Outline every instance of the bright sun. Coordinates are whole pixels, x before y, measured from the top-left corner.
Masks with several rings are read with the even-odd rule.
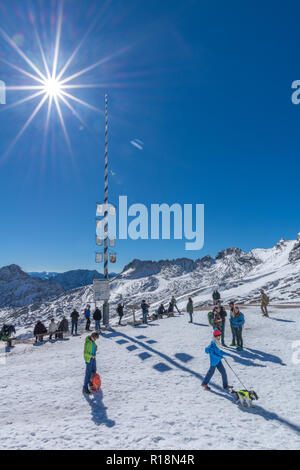
[[[45,81],[45,92],[49,95],[47,96],[55,97],[59,96],[61,91],[61,86],[60,82],[56,79],[55,78],[51,78]]]

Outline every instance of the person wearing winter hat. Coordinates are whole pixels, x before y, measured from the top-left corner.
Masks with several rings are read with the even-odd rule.
[[[228,390],[231,388],[228,384],[228,381],[226,371],[223,365],[222,360],[225,355],[230,356],[231,355],[221,350],[219,347],[220,340],[222,335],[221,331],[216,329],[213,333],[213,339],[210,344],[205,350],[206,354],[209,354],[210,358],[210,367],[202,383],[202,387],[206,390],[210,390],[210,387],[208,385],[215,372],[217,368],[222,377],[223,387],[224,389]]]

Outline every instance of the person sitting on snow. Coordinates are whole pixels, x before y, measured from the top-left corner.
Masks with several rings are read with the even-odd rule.
[[[43,337],[42,336],[42,335],[47,334],[47,330],[44,324],[39,320],[38,320],[35,326],[34,330],[35,342],[37,343],[39,338]]]
[[[163,303],[161,303],[158,309],[158,318],[163,318],[163,315],[166,314],[167,314],[167,312],[165,308],[164,307]]]
[[[49,335],[49,340],[51,340],[53,335],[54,333],[55,335],[55,339],[57,338],[57,334],[56,334],[58,326],[56,322],[55,324],[55,320],[56,319],[52,318],[49,325],[48,331],[50,336]]]

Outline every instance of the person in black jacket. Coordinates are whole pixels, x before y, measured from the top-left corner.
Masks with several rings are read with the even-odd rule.
[[[217,301],[219,302],[217,304],[219,309],[219,313],[220,315],[222,320],[221,331],[222,335],[221,336],[221,344],[224,346],[226,346],[224,339],[225,331],[225,322],[227,314],[227,313],[225,309],[222,305],[221,301]]]
[[[124,305],[121,303],[119,303],[117,308],[117,312],[119,316],[119,323],[117,324],[121,325],[121,321],[124,314]]]
[[[64,315],[61,321],[58,326],[58,331],[61,332],[68,332],[68,321]]]
[[[100,322],[102,318],[102,314],[100,309],[97,306],[94,312],[93,317],[93,318],[95,321],[95,330],[98,331],[99,331],[101,327],[100,326]]]
[[[71,333],[73,335],[75,329],[75,335],[77,335],[77,331],[78,325],[79,314],[75,308],[71,314],[71,322],[72,326]]]
[[[161,303],[158,309],[158,316],[159,318],[163,318],[163,315],[168,313],[166,311],[163,304]]]
[[[35,342],[38,342],[38,339],[39,335],[42,335],[47,333],[47,330],[44,324],[39,320],[38,320],[36,324],[33,332],[36,339],[35,338]]]

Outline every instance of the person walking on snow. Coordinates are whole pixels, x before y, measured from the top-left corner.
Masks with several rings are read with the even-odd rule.
[[[191,297],[189,297],[186,309],[190,316],[190,319],[189,323],[193,323],[193,301]]]
[[[222,377],[223,388],[228,391],[231,387],[228,385],[228,381],[226,371],[222,362],[223,356],[229,356],[231,355],[221,350],[219,346],[221,336],[221,332],[218,330],[214,330],[213,335],[213,339],[210,344],[205,350],[206,354],[209,354],[210,358],[210,367],[202,383],[202,387],[206,390],[210,390],[210,387],[208,385],[215,372],[217,368]]]
[[[213,299],[213,304],[216,305],[218,301],[219,301],[221,297],[220,294],[217,289],[215,289],[212,295]]]
[[[95,327],[96,331],[100,331],[100,322],[102,318],[102,314],[100,309],[97,306],[94,312],[93,317],[93,318],[95,321]]]
[[[234,302],[230,301],[232,302],[229,302],[230,314],[230,324],[232,335],[232,342],[230,346],[236,346],[236,333],[235,328],[234,328],[232,323],[233,319],[234,309]]]
[[[90,331],[90,327],[91,319],[90,321],[91,314],[90,309],[90,305],[87,305],[87,306],[84,311],[84,316],[86,320],[86,331]]]
[[[97,346],[95,342],[99,337],[99,335],[97,332],[93,332],[90,336],[86,337],[84,347],[84,360],[86,364],[86,369],[83,390],[83,394],[90,394],[89,385],[90,385],[97,370],[96,365],[96,360]]]
[[[73,335],[75,330],[75,335],[77,335],[78,322],[79,318],[79,314],[75,308],[71,314],[71,334]]]
[[[218,301],[217,306],[218,304],[219,312],[220,316],[222,320],[221,327],[221,331],[222,335],[221,338],[221,342],[222,346],[226,346],[224,339],[225,335],[225,324],[227,313],[224,307],[222,306],[221,301]]]
[[[242,349],[243,351],[243,343],[242,332],[243,326],[245,322],[244,313],[240,312],[239,307],[235,306],[234,311],[232,317],[232,325],[235,331],[235,333],[237,341],[237,350],[241,351]]]
[[[263,289],[260,290],[261,300],[261,308],[263,316],[269,317],[268,312],[267,306],[268,306],[270,300],[266,293],[265,293]]]
[[[142,313],[143,323],[146,324],[148,323],[147,319],[149,311],[150,306],[144,299],[141,304]]]

